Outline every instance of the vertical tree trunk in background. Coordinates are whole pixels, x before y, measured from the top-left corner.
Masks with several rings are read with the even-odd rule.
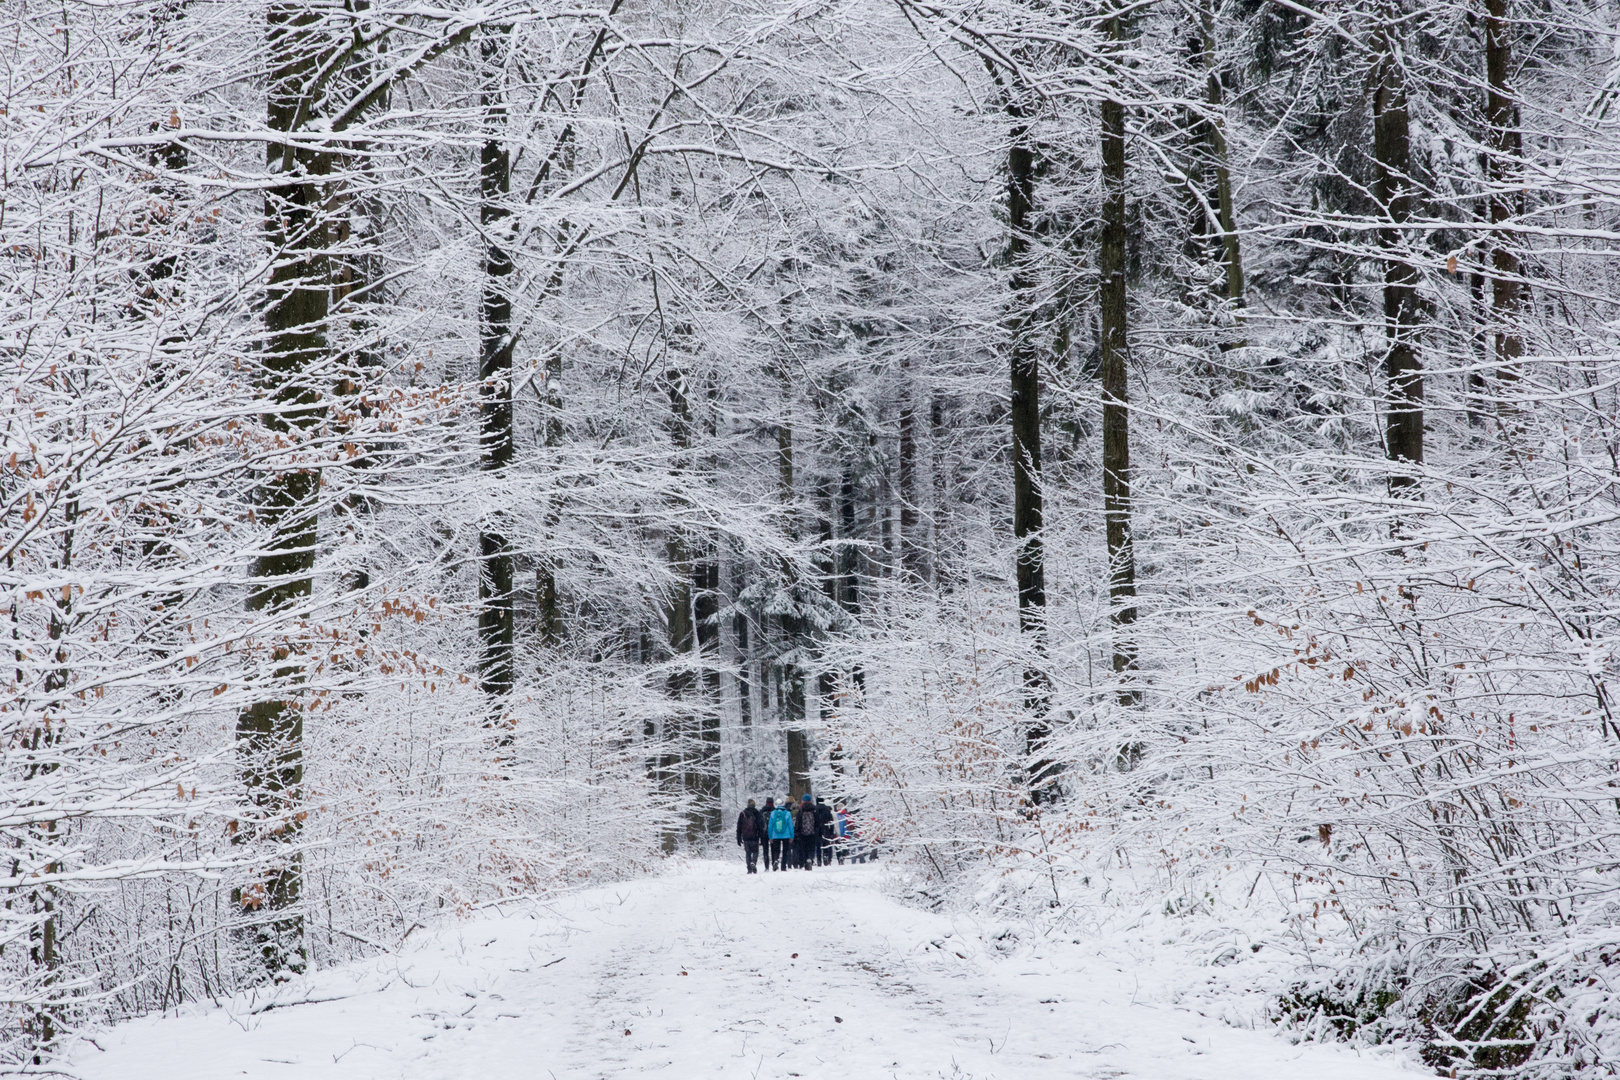
[[[666,797],[679,800],[683,812],[682,829],[664,835],[664,850],[673,851],[679,835],[693,835],[696,785],[692,763],[697,751],[695,733],[700,709],[695,699],[697,689],[694,620],[694,566],[689,540],[684,530],[677,526],[672,530],[666,544],[666,557],[674,582],[666,606],[667,642],[673,663],[664,688],[672,706],[664,732],[663,769]],[[683,371],[674,371],[665,382],[671,408],[669,427],[671,440],[685,467],[685,456],[692,446],[691,413]]]
[[[689,665],[694,648],[691,561],[684,534],[677,532],[668,539],[666,555],[675,582],[668,599],[666,614],[669,650],[674,665],[666,679],[665,692],[671,702],[670,720],[665,724],[661,771],[665,797],[679,800],[684,821],[681,832],[671,829],[663,838],[665,851],[673,851],[680,832],[690,834],[692,822],[692,775],[686,764],[694,749],[692,745],[694,674]]]
[[[818,542],[816,550],[816,579],[824,598],[834,607],[841,607],[840,545],[835,524],[838,517],[838,510],[830,482],[824,480],[816,486],[813,501]]]
[[[318,425],[324,417],[323,397],[311,374],[326,359],[329,300],[322,176],[328,171],[328,155],[302,141],[268,144],[266,161],[277,180],[266,195],[266,240],[277,259],[270,272],[264,311],[266,338],[260,376],[273,405],[263,418],[266,427],[296,443],[302,434]],[[279,698],[250,704],[238,717],[237,738],[243,757],[243,784],[257,820],[235,834],[242,843],[258,841],[282,847],[255,881],[235,891],[236,899],[253,922],[252,939],[266,977],[278,980],[305,968],[304,926],[298,908],[301,892],[301,861],[294,845],[299,833],[303,775],[303,719],[300,701]],[[303,467],[265,476],[255,490],[256,517],[272,530],[267,551],[254,560],[247,609],[268,614],[291,611],[312,597],[317,537],[318,470]],[[329,51],[323,15],[301,3],[276,3],[267,12],[268,87],[267,126],[272,132],[292,135],[307,129],[320,110],[313,87]],[[302,647],[286,639],[275,646],[276,679],[287,694],[303,678]]]
[[[561,86],[560,110],[569,117],[550,149],[549,155],[537,171],[524,201],[532,202],[554,175],[571,175],[577,149],[576,116],[581,99],[608,36],[605,24],[597,29],[577,74]],[[558,592],[558,555],[552,554],[540,558],[536,571],[537,628],[542,645],[554,648],[561,643],[564,632]],[[547,357],[545,389],[543,395],[544,424],[543,445],[550,449],[561,445],[564,432],[560,386],[563,358],[560,346],[552,348]],[[557,229],[559,259],[546,293],[554,293],[561,285],[568,252],[573,250],[578,234],[566,218]],[[559,500],[551,499],[545,518],[546,537],[554,537],[560,517]],[[610,20],[618,11],[624,0],[612,0],[606,15]]]
[[[796,800],[810,791],[810,758],[808,733],[805,729],[806,707],[803,671],[798,663],[778,664],[780,679],[778,694],[779,713],[785,726],[790,798]],[[791,540],[798,538],[798,524],[795,512],[795,479],[792,426],[785,417],[777,426],[779,496],[789,516],[787,531]],[[803,643],[804,627],[796,610],[806,601],[801,593],[802,585],[794,568],[784,563],[782,569],[784,587],[790,590],[794,612],[778,615],[780,628],[788,650],[797,658]],[[787,381],[784,375],[784,412],[786,408]]]
[[[749,630],[749,618],[739,601],[734,606],[732,625],[740,724],[745,729],[751,728],[753,721],[753,690],[750,679],[749,666],[752,654]],[[740,595],[746,587],[747,571],[742,559],[740,550],[734,549],[732,563],[734,569],[732,591],[734,597]]]
[[[928,572],[924,555],[925,547],[919,534],[919,523],[916,455],[916,433],[917,421],[915,403],[916,388],[912,384],[908,371],[903,364],[899,419],[898,471],[899,502],[899,529],[900,565],[904,582],[914,583],[926,580]]]
[[[841,541],[840,528],[842,514],[830,480],[825,480],[817,486],[815,497],[815,517],[818,539],[815,576],[824,604],[823,610],[843,612],[845,580],[842,571],[845,546]],[[829,716],[834,684],[832,672],[826,666],[825,651],[815,634],[840,633],[842,621],[819,627],[800,617],[800,653],[812,657],[818,721],[825,730]],[[813,759],[809,754],[809,741],[806,737],[806,770]],[[808,696],[809,677],[807,673],[800,684]],[[809,714],[806,700],[804,716]]]
[[[1201,14],[1201,53],[1206,73],[1206,101],[1210,112],[1202,124],[1206,148],[1214,169],[1215,187],[1214,192],[1225,277],[1227,303],[1238,327],[1231,340],[1221,342],[1223,350],[1246,345],[1242,335],[1243,311],[1246,305],[1243,267],[1232,192],[1229,155],[1225,134],[1223,89],[1217,64],[1212,14],[1206,9]]]
[[[1465,402],[1466,414],[1471,427],[1484,425],[1487,392],[1484,372],[1491,364],[1493,354],[1490,331],[1491,313],[1485,298],[1485,276],[1477,271],[1470,274],[1469,285],[1471,314],[1473,318],[1473,357],[1479,369],[1470,371],[1466,378]]]
[[[837,547],[838,603],[852,629],[859,624],[868,573],[866,553],[858,544],[857,502],[861,483],[854,468],[846,468],[841,481],[838,498],[839,543]],[[822,708],[824,721],[836,706],[835,697],[837,690],[834,674],[823,667],[826,686],[822,693]],[[849,672],[850,683],[858,691],[865,691],[865,670],[857,663]],[[870,452],[876,457],[878,451],[874,444]]]
[[[719,602],[720,568],[716,553],[709,548],[692,565],[694,655],[701,665],[701,675],[693,680],[700,693],[695,715],[696,743],[689,757],[686,784],[689,807],[687,836],[690,844],[707,835],[718,835],[721,827],[720,782],[721,721],[720,708]]]
[[[1034,157],[1026,125],[1015,127],[1008,157],[1009,262],[1014,267],[1011,281],[1013,316],[1010,371],[1010,408],[1013,468],[1013,527],[1019,542],[1016,566],[1021,631],[1039,640],[1044,630],[1044,560],[1040,532],[1043,521],[1040,430],[1039,351],[1035,339],[1035,284],[1027,264],[1033,192]]]
[[[1013,480],[1013,531],[1017,541],[1016,572],[1020,632],[1031,659],[1024,672],[1026,724],[1025,741],[1032,798],[1042,799],[1050,780],[1053,765],[1041,756],[1051,732],[1048,717],[1050,682],[1044,667],[1046,652],[1046,600],[1044,574],[1042,468],[1040,420],[1040,354],[1037,286],[1029,263],[1036,161],[1029,121],[1020,103],[1010,99],[1006,110],[1015,120],[1007,159],[1008,261],[1011,268],[1010,373],[1010,409]]]
[[[384,299],[378,294],[386,274],[379,233],[388,211],[374,195],[345,189],[328,198],[328,205],[334,207],[333,244],[344,255],[332,265],[330,305],[334,325],[345,330],[341,372],[336,390],[342,412],[369,419],[374,409],[366,390],[384,365],[386,348],[378,333],[381,323],[374,312]],[[352,536],[375,509],[371,499],[358,491],[347,497],[339,510],[344,521],[341,528]],[[342,143],[345,167],[374,180],[371,142]],[[359,444],[347,467],[362,473],[377,464],[348,419],[335,426],[341,437]],[[374,76],[374,66],[366,56],[350,64],[351,79],[363,85]],[[349,588],[357,593],[367,590],[372,582],[366,563],[362,561],[349,577]],[[363,10],[370,0],[354,0],[356,10]]]
[[[796,802],[804,795],[811,792],[810,769],[811,764],[809,735],[805,728],[806,696],[802,670],[796,667],[786,669],[785,710],[789,726],[786,732],[790,798]]]
[[[689,843],[719,830],[719,753],[720,747],[718,625],[715,617],[718,610],[719,564],[706,540],[677,527],[668,540],[669,566],[676,579],[668,607],[669,647],[676,660],[665,689],[675,705],[681,797],[684,810],[684,833]],[[693,447],[693,419],[685,372],[673,371],[666,384],[671,406],[671,441],[683,458]]]
[[[676,725],[672,719],[665,719],[661,724],[655,715],[649,713],[643,724],[644,743],[648,750],[646,765],[649,783],[658,802],[661,849],[666,853],[673,853],[678,835],[674,815],[678,807],[672,805],[674,793],[674,774],[679,762],[671,752],[670,734]],[[638,630],[634,652],[636,661],[645,667],[655,663],[663,654],[649,624],[643,620]]]
[[[1100,103],[1102,203],[1099,262],[1100,372],[1102,396],[1102,452],[1105,529],[1109,569],[1109,614],[1112,637],[1112,668],[1120,680],[1119,702],[1128,707],[1141,703],[1141,694],[1129,685],[1138,660],[1134,633],[1136,589],[1131,517],[1128,381],[1127,234],[1125,111],[1123,103],[1108,96]],[[1116,47],[1123,41],[1123,25],[1117,12],[1107,22],[1109,37]]]
[[[1416,268],[1405,255],[1405,228],[1414,210],[1410,163],[1410,129],[1405,80],[1395,36],[1399,31],[1398,12],[1381,6],[1373,36],[1375,61],[1373,106],[1375,171],[1374,195],[1386,224],[1377,233],[1377,243],[1384,253],[1383,309],[1387,344],[1385,371],[1387,383],[1386,452],[1392,466],[1389,476],[1390,495],[1414,495],[1418,480],[1415,469],[1423,462],[1423,382],[1416,346],[1419,319]]]
[[[933,491],[929,517],[930,535],[929,560],[932,580],[936,588],[943,590],[946,583],[945,537],[944,532],[946,498],[949,491],[945,452],[949,433],[946,429],[944,403],[938,392],[930,395],[929,411],[932,481]]]
[[[694,628],[696,652],[700,665],[701,711],[698,715],[695,778],[694,820],[698,835],[718,836],[722,827],[722,750],[721,597],[721,556],[718,538],[711,533],[703,539],[700,559],[694,563]],[[719,439],[718,419],[720,412],[718,384],[712,377],[706,380],[705,432],[712,447]],[[703,464],[706,471],[718,470],[719,462],[710,455]]]
[[[480,41],[481,83],[480,104],[486,129],[480,155],[480,221],[483,237],[480,343],[480,467],[499,487],[514,459],[511,305],[508,284],[514,267],[501,239],[509,215],[510,157],[505,138],[506,108],[504,88],[506,33],[491,30]],[[479,540],[479,685],[486,698],[486,723],[499,731],[498,742],[503,745],[510,741],[510,721],[506,714],[515,682],[514,559],[498,511],[492,511],[484,521]]]
[[[540,564],[536,571],[537,631],[541,645],[555,648],[562,640],[562,624],[558,603],[557,585],[553,561],[547,559]],[[547,522],[551,524],[549,516]]]
[[[857,532],[856,504],[858,481],[854,471],[846,469],[841,480],[838,496],[839,543],[836,549],[837,597],[840,608],[854,619],[860,615],[863,572],[863,554],[855,543]]]
[[[36,1050],[32,1056],[34,1065],[41,1065],[48,1054],[56,1048],[55,1041],[62,1028],[62,1009],[54,1000],[60,992],[56,987],[60,977],[58,942],[58,893],[54,886],[47,885],[30,890],[27,900],[37,921],[30,933],[28,942],[29,962],[39,976],[38,984],[46,1000],[31,1006],[22,1021],[24,1029],[31,1037]],[[58,821],[33,822],[29,827],[36,835],[35,844],[43,848],[56,837]],[[48,751],[49,736],[36,727],[22,744],[31,752]],[[61,862],[48,862],[43,871],[51,876],[62,870]],[[30,765],[29,772],[33,775],[35,767]]]
[[[562,642],[563,628],[558,596],[556,555],[543,556],[536,570],[537,627],[541,643],[553,649]],[[562,363],[561,348],[554,348],[548,353],[545,389],[543,397],[544,415],[543,444],[548,450],[560,446],[563,438],[562,405],[560,390]],[[556,528],[560,521],[560,508],[557,498],[551,498],[545,516],[546,536],[556,536]]]
[[[876,475],[876,489],[872,498],[868,500],[866,528],[867,535],[877,537],[878,546],[863,552],[861,556],[862,574],[874,579],[888,579],[902,576],[900,550],[894,545],[897,523],[894,512],[896,485],[891,479],[882,439],[874,429],[869,435],[869,443],[873,457],[882,463]]]
[[[30,1004],[21,1022],[34,1044],[33,1064],[41,1065],[62,1029],[63,1010],[58,1002],[60,897],[54,884],[42,884],[29,889],[25,897],[29,911],[22,917],[32,919],[27,941],[30,966],[38,977],[37,988],[44,1000]],[[67,630],[74,617],[72,589],[64,587],[59,598],[55,596],[47,630],[52,661],[43,681],[43,721],[29,725],[18,740],[30,760],[23,773],[29,781],[57,773],[59,768],[51,748],[60,742],[60,730],[52,731],[51,716],[61,709],[60,699],[71,684],[70,660],[66,647]],[[47,818],[27,824],[33,856],[71,842],[56,819]],[[72,573],[75,524],[79,516],[79,502],[75,497],[64,506],[61,553],[54,567],[66,577]],[[55,875],[63,869],[62,862],[47,857],[44,874]],[[18,864],[14,856],[12,875],[18,877]],[[70,226],[69,244],[75,239]],[[16,686],[25,685],[20,676]]]
[[[1506,0],[1485,0],[1485,32],[1487,79],[1487,178],[1490,186],[1489,217],[1496,229],[1492,238],[1492,317],[1498,390],[1517,380],[1524,344],[1518,325],[1521,302],[1521,269],[1508,232],[1500,227],[1522,212],[1522,147],[1517,103],[1511,86],[1512,66],[1512,45]],[[1509,413],[1514,407],[1498,400],[1498,410]]]

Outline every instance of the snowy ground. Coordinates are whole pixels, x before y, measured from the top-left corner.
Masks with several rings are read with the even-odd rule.
[[[1410,1080],[1427,1073],[1400,1060],[1332,1046],[1293,1045],[1270,1032],[1240,1030],[1168,1005],[1164,972],[1133,970],[1117,946],[1101,940],[988,940],[974,924],[907,908],[878,891],[880,868],[864,866],[746,877],[739,863],[698,862],[659,877],[580,892],[545,905],[516,905],[413,938],[402,955],[316,975],[274,1000],[238,1001],[233,1008],[122,1024],[70,1055],[70,1074],[90,1080],[394,1080],[562,1080],[653,1075],[665,1077],[1016,1080],[1052,1077],[1160,1080]]]

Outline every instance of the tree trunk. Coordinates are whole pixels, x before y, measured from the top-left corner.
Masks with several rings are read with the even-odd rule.
[[[322,178],[329,170],[328,155],[304,141],[269,142],[266,161],[277,180],[266,195],[266,244],[281,255],[271,269],[265,300],[266,344],[260,374],[273,406],[262,418],[267,428],[295,442],[324,419],[323,396],[311,379],[326,358],[329,293]],[[243,784],[256,818],[235,833],[239,842],[266,841],[280,849],[253,882],[234,891],[235,898],[253,923],[252,942],[266,976],[278,980],[305,967],[304,927],[298,908],[301,892],[301,862],[295,845],[299,832],[303,774],[303,716],[300,702],[283,697],[250,704],[238,717],[237,740],[243,756]],[[317,538],[318,469],[299,468],[264,476],[255,490],[256,516],[272,530],[266,552],[255,559],[250,571],[255,583],[246,603],[250,612],[286,613],[312,597]],[[298,2],[272,4],[267,14],[268,63],[267,126],[273,133],[293,135],[307,129],[321,111],[314,87],[330,49],[321,11]],[[303,678],[302,645],[285,639],[274,648],[276,682],[288,695]]]
[[[505,141],[506,106],[503,87],[506,46],[506,33],[491,30],[480,41],[481,83],[480,103],[486,128],[480,155],[480,220],[483,236],[479,387],[480,393],[480,469],[498,485],[514,460],[511,301],[507,285],[514,266],[502,242],[511,178],[510,154]],[[481,528],[479,546],[479,672],[481,689],[486,698],[486,725],[497,730],[497,743],[504,746],[512,740],[507,710],[515,682],[514,559],[499,514],[491,514]]]
[[[660,837],[661,849],[666,853],[674,853],[679,831],[674,826],[673,811],[675,773],[680,761],[672,751],[674,745],[673,734],[678,726],[672,718],[661,721],[650,713],[643,723],[644,744],[647,750],[646,766],[649,783],[659,804],[661,830]],[[652,665],[664,656],[663,648],[656,639],[649,624],[644,620],[638,627],[634,650],[636,663],[646,666]]]
[[[785,727],[790,797],[795,801],[810,791],[810,741],[806,729],[806,699],[803,670],[799,665],[778,663],[780,679],[778,694],[779,714]],[[790,539],[797,539],[799,530],[795,509],[795,473],[792,425],[785,418],[777,426],[779,499],[787,509],[788,519],[787,529]],[[795,656],[800,655],[806,637],[804,625],[796,611],[808,600],[803,594],[803,584],[792,566],[783,564],[784,587],[790,591],[792,612],[778,615],[779,625],[785,646]],[[782,377],[785,412],[788,387],[785,373]]]
[[[675,580],[666,609],[669,649],[672,667],[665,681],[665,691],[672,704],[669,721],[665,724],[662,772],[667,790],[665,794],[677,802],[683,819],[681,829],[671,828],[663,839],[665,851],[673,851],[679,835],[691,835],[693,820],[693,778],[689,763],[694,751],[693,741],[695,680],[690,665],[694,648],[691,561],[684,534],[677,531],[667,542],[667,559]]]
[[[930,549],[929,554],[931,577],[936,588],[944,592],[948,570],[945,549],[946,539],[944,533],[945,517],[944,510],[949,489],[945,453],[949,437],[945,421],[944,401],[938,392],[930,394],[929,411],[932,481],[933,492],[929,518],[930,534]]]
[[[837,546],[837,600],[841,609],[853,619],[859,616],[861,608],[863,574],[863,556],[860,548],[855,544],[857,529],[856,504],[858,481],[853,471],[846,469],[841,480],[838,497],[838,514],[839,542]]]
[[[749,630],[749,616],[738,601],[734,606],[732,621],[735,671],[739,704],[739,720],[743,729],[751,729],[753,722],[753,690],[749,675],[749,667],[752,655]],[[740,550],[734,548],[732,561],[733,571],[733,596],[740,596],[746,586],[747,574]]]
[[[556,576],[558,565],[555,556],[542,557],[536,571],[536,592],[539,636],[543,645],[554,648],[562,642],[563,630]],[[563,438],[562,403],[559,389],[562,370],[562,356],[560,348],[552,348],[547,359],[547,375],[544,396],[544,446],[549,449],[560,446]],[[548,536],[555,536],[560,517],[559,500],[554,496],[549,502],[544,520]]]
[[[795,804],[803,795],[811,793],[810,766],[810,745],[808,733],[804,727],[806,708],[804,681],[801,670],[790,667],[785,673],[787,678],[785,701],[787,717],[787,744],[790,798]]]
[[[1491,341],[1491,313],[1485,297],[1485,276],[1477,271],[1470,274],[1469,284],[1471,313],[1473,320],[1473,358],[1479,367],[1468,372],[1465,384],[1465,400],[1466,416],[1471,427],[1481,427],[1486,423],[1487,391],[1484,373],[1491,365],[1493,351]]]
[[[695,701],[696,741],[689,755],[686,782],[688,805],[688,843],[694,843],[706,835],[718,835],[721,829],[720,780],[721,737],[720,692],[719,561],[712,549],[692,563],[694,658],[699,662],[701,675],[693,680],[700,700]]]
[[[846,468],[841,481],[838,497],[838,516],[839,542],[836,548],[838,581],[837,600],[852,632],[859,623],[870,570],[867,564],[867,554],[857,542],[859,530],[857,509],[860,481],[854,468]],[[821,713],[824,726],[834,709],[837,691],[835,675],[823,666]],[[849,682],[858,691],[865,691],[865,669],[858,663],[849,670]],[[868,536],[877,530],[875,520]],[[875,457],[878,452],[874,445],[871,452]]]
[[[1044,628],[1044,562],[1040,532],[1042,525],[1039,354],[1034,335],[1035,284],[1027,266],[1029,219],[1032,207],[1034,161],[1025,126],[1014,130],[1014,141],[1008,155],[1008,203],[1011,234],[1008,255],[1014,269],[1011,283],[1014,322],[1010,369],[1010,411],[1013,460],[1013,527],[1018,540],[1017,581],[1021,631],[1039,640]]]
[[[1245,345],[1242,334],[1243,312],[1246,305],[1244,275],[1232,193],[1229,156],[1224,127],[1224,96],[1217,63],[1212,14],[1206,10],[1201,13],[1201,52],[1206,73],[1206,101],[1209,111],[1202,125],[1206,149],[1214,170],[1215,184],[1214,192],[1226,286],[1225,298],[1238,329],[1231,339],[1221,343],[1224,350]]]
[[[927,557],[928,544],[920,533],[919,492],[917,460],[917,398],[919,390],[912,379],[908,364],[903,364],[899,422],[898,466],[900,563],[903,579],[909,583],[928,581],[930,570]]]
[[[29,889],[25,897],[34,921],[28,932],[29,965],[38,975],[38,997],[25,1011],[21,1023],[34,1048],[33,1061],[38,1066],[54,1048],[62,1027],[63,1012],[58,995],[60,896],[55,885],[45,884]],[[36,715],[44,714],[44,722],[31,723],[18,740],[30,760],[23,773],[29,782],[57,773],[60,765],[52,748],[63,740],[61,728],[53,729],[50,719],[72,682],[66,639],[74,618],[72,589],[64,587],[59,598],[54,598],[47,633],[50,640],[51,664],[43,679],[44,700]],[[71,843],[59,821],[48,817],[28,824],[32,860],[37,860],[41,854]],[[54,567],[65,576],[72,571],[75,524],[79,516],[79,500],[71,497],[65,504],[60,535],[61,554]],[[48,876],[61,872],[63,863],[47,856],[43,869]],[[12,877],[19,877],[18,864],[14,856]],[[18,670],[17,687],[26,685]]]
[[[1045,667],[1046,598],[1044,576],[1042,472],[1040,417],[1040,359],[1036,283],[1029,263],[1036,161],[1028,120],[1020,102],[1010,98],[1006,111],[1015,119],[1007,160],[1007,196],[1009,227],[1007,258],[1011,267],[1010,372],[1010,411],[1013,493],[1013,529],[1017,544],[1015,562],[1020,631],[1030,658],[1024,672],[1026,725],[1025,740],[1032,798],[1041,799],[1049,784],[1053,765],[1041,755],[1051,733],[1047,716],[1051,687]]]
[[[1510,82],[1512,71],[1512,45],[1507,15],[1507,0],[1485,0],[1485,32],[1487,79],[1487,177],[1490,185],[1489,216],[1494,228],[1491,253],[1493,338],[1498,390],[1517,380],[1524,345],[1518,325],[1521,302],[1521,267],[1504,226],[1522,211],[1522,146],[1517,105]],[[1502,412],[1512,412],[1514,407],[1498,399],[1497,408]]]
[[[381,223],[386,220],[387,209],[372,193],[344,189],[328,200],[335,208],[333,230],[336,250],[346,253],[332,262],[331,316],[346,338],[335,351],[345,362],[335,390],[341,412],[368,420],[375,410],[366,393],[385,364],[386,351],[375,312],[385,298],[379,294],[387,273],[379,247]],[[340,418],[334,426],[341,439],[356,444],[357,453],[348,461],[347,468],[363,475],[377,464],[353,420]],[[354,537],[374,510],[373,500],[359,491],[347,496],[338,512],[344,520],[340,527]],[[344,167],[362,175],[369,182],[376,181],[370,141],[342,143]],[[368,567],[363,560],[352,569],[348,582],[350,591],[363,592],[372,585]],[[352,65],[353,81],[363,85],[375,76],[374,66],[365,57]],[[354,231],[357,217],[362,224],[358,236]],[[358,204],[360,214],[349,211]]]
[[[1392,464],[1388,485],[1392,497],[1416,495],[1417,471],[1423,460],[1423,382],[1416,346],[1418,331],[1418,271],[1405,254],[1405,227],[1411,218],[1415,202],[1410,179],[1410,131],[1404,75],[1393,35],[1399,26],[1396,12],[1381,7],[1373,41],[1376,60],[1373,101],[1375,170],[1374,194],[1385,223],[1377,232],[1377,241],[1384,254],[1383,308],[1387,347],[1385,364],[1387,384],[1386,453]]]
[[[1140,703],[1140,693],[1130,685],[1138,661],[1134,634],[1136,586],[1131,521],[1129,417],[1128,404],[1128,326],[1126,264],[1127,250],[1125,112],[1123,103],[1110,97],[1101,101],[1102,219],[1099,249],[1100,370],[1102,395],[1102,452],[1105,529],[1109,569],[1110,624],[1113,641],[1112,667],[1119,680],[1119,703],[1128,707]],[[1110,39],[1118,47],[1124,31],[1117,13],[1107,23]]]
[[[678,526],[671,530],[666,547],[666,557],[674,582],[666,607],[667,642],[672,664],[664,689],[673,706],[664,734],[667,781],[679,790],[669,790],[668,795],[679,800],[683,820],[680,830],[665,834],[664,849],[672,851],[679,835],[691,836],[695,828],[696,798],[693,760],[697,751],[696,731],[700,709],[696,699],[696,637],[694,629],[694,563],[687,533]],[[674,446],[683,457],[692,448],[691,413],[683,371],[673,371],[664,384],[671,408],[668,431]]]

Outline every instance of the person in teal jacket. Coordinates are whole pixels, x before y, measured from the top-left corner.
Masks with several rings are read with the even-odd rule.
[[[793,816],[786,806],[778,806],[768,815],[767,826],[768,844],[767,865],[770,870],[783,870],[791,868],[791,856],[794,832]]]

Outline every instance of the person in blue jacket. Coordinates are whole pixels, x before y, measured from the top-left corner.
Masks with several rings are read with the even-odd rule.
[[[773,808],[767,818],[768,841],[767,866],[772,870],[782,870],[791,869],[791,853],[794,833],[793,816],[784,804]]]

